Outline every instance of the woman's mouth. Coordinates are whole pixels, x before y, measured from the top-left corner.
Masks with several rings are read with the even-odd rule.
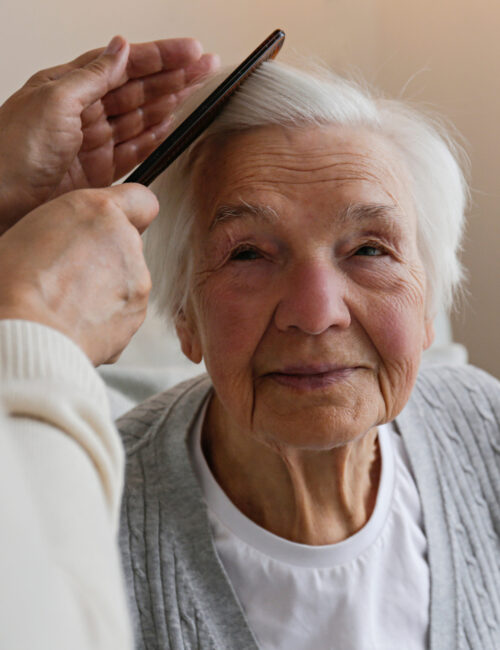
[[[280,384],[293,388],[304,390],[320,389],[329,387],[334,384],[340,383],[348,379],[356,369],[356,367],[340,367],[334,366],[325,368],[324,366],[318,367],[313,367],[301,366],[299,367],[291,367],[275,372],[268,373],[268,377]]]

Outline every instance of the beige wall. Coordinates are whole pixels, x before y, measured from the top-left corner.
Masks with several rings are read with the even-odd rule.
[[[464,260],[469,272],[469,295],[461,310],[453,318],[454,337],[467,346],[471,361],[500,378],[500,348],[497,343],[500,313],[497,284],[500,277],[500,256],[497,251],[500,241],[500,81],[499,73],[500,55],[500,4],[494,0],[445,0],[421,0],[417,3],[382,1],[381,6],[379,39],[384,45],[384,56],[379,76],[380,83],[390,92],[397,92],[413,72],[423,70],[408,87],[408,96],[431,105],[450,118],[464,137],[472,166],[472,201],[465,243]]]
[[[467,303],[454,318],[454,337],[467,346],[472,362],[500,377],[500,347],[495,344],[500,317],[496,291],[496,279],[500,277],[500,255],[496,252],[500,238],[500,222],[497,217],[500,194],[498,179],[500,175],[500,84],[498,72],[500,57],[500,4],[494,1],[478,0],[340,0],[185,0],[177,4],[169,0],[90,0],[78,3],[65,0],[0,0],[0,102],[35,70],[72,58],[84,50],[104,44],[114,33],[121,33],[134,41],[181,35],[197,35],[208,50],[218,51],[227,63],[237,62],[275,27],[283,27],[287,33],[286,50],[319,57],[338,68],[357,70],[390,93],[397,93],[415,73],[420,72],[409,84],[405,96],[440,110],[454,122],[465,137],[472,164],[473,203],[464,256],[470,275],[470,296]]]

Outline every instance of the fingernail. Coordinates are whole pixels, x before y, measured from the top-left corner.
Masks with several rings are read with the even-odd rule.
[[[116,36],[112,38],[112,39],[104,50],[103,54],[108,55],[114,55],[118,53],[122,49],[125,44],[124,39],[120,36]]]

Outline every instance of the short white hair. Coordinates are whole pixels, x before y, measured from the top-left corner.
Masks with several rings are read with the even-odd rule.
[[[246,80],[214,122],[191,147],[187,149],[152,186],[160,198],[160,214],[147,231],[145,239],[145,252],[152,276],[153,286],[152,296],[158,311],[173,321],[187,299],[192,268],[190,249],[190,236],[196,213],[196,189],[192,184],[191,173],[193,160],[200,150],[201,143],[212,135],[244,130],[267,125],[298,127],[334,125],[359,126],[383,135],[396,146],[405,161],[413,182],[411,190],[417,213],[417,229],[418,247],[427,278],[427,312],[432,316],[441,308],[449,309],[455,292],[463,276],[459,255],[469,191],[462,169],[467,163],[464,152],[452,139],[442,121],[417,110],[404,101],[388,99],[364,85],[341,77],[328,70],[314,66],[306,70],[271,60],[263,65]],[[198,95],[183,108],[179,121],[225,77],[225,71],[212,78]]]

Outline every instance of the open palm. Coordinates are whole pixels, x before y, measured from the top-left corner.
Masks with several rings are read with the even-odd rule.
[[[201,78],[215,69],[219,63],[214,55],[202,55],[200,43],[192,39],[173,39],[130,45],[119,36],[111,42],[111,52],[101,49],[88,52],[69,63],[37,73],[0,108],[0,168],[3,190],[0,194],[0,234],[28,212],[47,200],[73,189],[107,186],[131,170],[153,151],[166,136],[176,107],[192,90]]]

